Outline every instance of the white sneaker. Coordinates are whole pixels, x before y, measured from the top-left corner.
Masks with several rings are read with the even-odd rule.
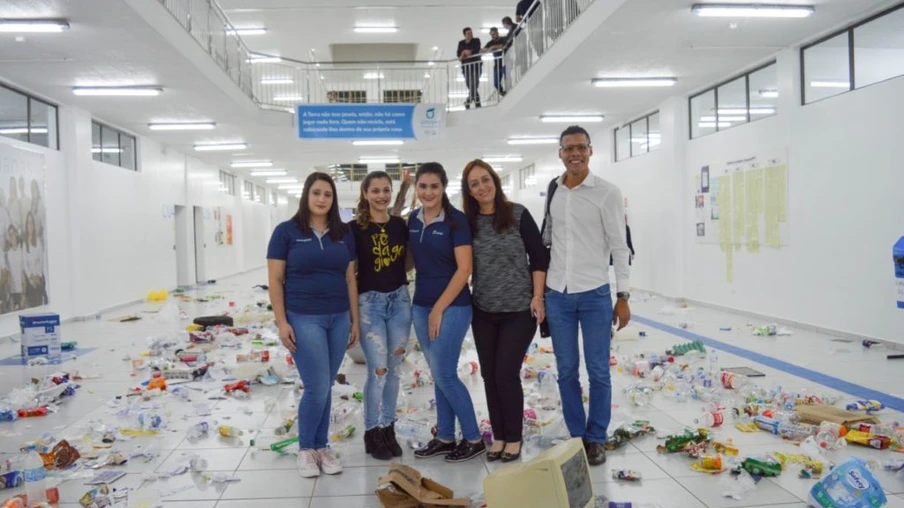
[[[330,448],[323,448],[316,451],[319,455],[320,465],[323,473],[331,475],[342,473],[343,468],[335,454]]]
[[[300,475],[305,478],[311,478],[320,476],[319,455],[315,450],[301,450],[297,456],[297,465]]]

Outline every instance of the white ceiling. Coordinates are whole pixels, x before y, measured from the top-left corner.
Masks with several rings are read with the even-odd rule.
[[[454,173],[470,158],[509,153],[522,153],[526,163],[553,150],[553,146],[507,146],[508,137],[556,135],[562,126],[539,123],[538,116],[551,113],[604,113],[607,117],[605,126],[619,124],[652,109],[668,97],[691,93],[763,60],[780,49],[811,38],[893,3],[873,0],[816,0],[816,15],[802,20],[740,19],[734,29],[726,19],[699,18],[690,13],[691,0],[628,0],[583,41],[571,41],[574,48],[535,88],[511,94],[505,107],[450,114],[447,138],[441,142],[409,143],[395,150],[353,147],[346,141],[299,141],[290,114],[253,112],[220,89],[165,38],[122,0],[91,0],[92,8],[67,0],[46,0],[0,5],[0,17],[62,17],[70,20],[71,29],[63,34],[27,35],[25,42],[15,42],[11,34],[0,34],[0,77],[54,101],[87,109],[97,118],[121,128],[151,138],[225,168],[235,159],[267,159],[301,177],[317,165],[355,162],[358,156],[398,154],[405,161],[439,160]],[[222,5],[235,26],[266,26],[267,35],[245,37],[246,44],[254,51],[304,60],[329,54],[330,43],[416,43],[418,59],[436,59],[431,47],[438,44],[445,59],[453,54],[463,25],[497,24],[502,16],[512,14],[515,1],[462,0],[444,5],[438,0],[222,0]],[[73,97],[71,86],[160,84],[167,88],[158,98],[109,98]],[[589,83],[594,76],[676,76],[680,83],[671,89],[595,89]],[[147,131],[148,121],[206,121],[218,123],[216,131],[189,133]],[[195,142],[248,141],[249,149],[242,154],[191,152]],[[399,34],[362,36],[351,31],[355,23],[390,23],[400,26]]]

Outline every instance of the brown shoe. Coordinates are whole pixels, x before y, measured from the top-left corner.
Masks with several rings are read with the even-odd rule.
[[[588,442],[585,448],[587,455],[589,464],[593,466],[604,464],[606,461],[606,452],[603,443]]]

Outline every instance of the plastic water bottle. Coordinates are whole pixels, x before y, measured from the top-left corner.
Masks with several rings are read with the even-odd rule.
[[[200,438],[208,433],[210,428],[210,423],[203,421],[194,425],[189,429],[189,438],[196,439]]]
[[[36,505],[47,502],[46,495],[45,469],[43,461],[36,449],[35,445],[29,445],[27,455],[23,467],[23,473],[26,484],[26,492],[28,499],[29,506]]]
[[[701,418],[695,419],[695,423],[700,424],[706,425],[708,427],[716,427],[721,426],[724,422],[724,412],[717,410],[704,409],[705,412]]]
[[[396,435],[400,438],[408,440],[426,442],[432,439],[431,425],[425,422],[409,421],[397,421],[394,426]]]

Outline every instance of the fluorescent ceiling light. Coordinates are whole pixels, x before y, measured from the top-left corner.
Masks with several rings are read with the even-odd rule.
[[[459,105],[455,106],[447,106],[446,109],[447,112],[452,112],[465,111],[466,109],[464,105]]]
[[[428,61],[427,65],[430,66],[434,66],[437,64],[433,61]]]
[[[509,32],[507,28],[501,27],[497,27],[498,32],[501,37],[507,36]],[[492,27],[493,26],[485,26],[481,28],[481,33],[484,34],[489,34]]]
[[[0,128],[0,134],[8,135],[21,134],[28,134],[29,132],[28,127],[9,127],[5,128]],[[39,128],[38,127],[29,129],[31,134],[47,134],[49,129],[45,128]]]
[[[431,76],[429,72],[425,72],[424,77],[425,79],[429,79]]]
[[[405,141],[401,140],[397,140],[388,139],[384,140],[356,140],[351,142],[355,146],[390,146],[403,145]]]
[[[124,151],[120,148],[99,148],[95,147],[90,151],[93,153],[109,154],[112,153],[121,153]]]
[[[491,53],[487,54],[485,54],[481,56],[481,60],[484,61],[491,61],[495,60],[495,56]]]
[[[280,190],[302,190],[304,185],[300,184],[285,184],[283,185],[279,185],[278,188]]]
[[[261,78],[261,84],[267,85],[276,84],[291,84],[295,81],[291,78]]]
[[[595,78],[591,81],[594,86],[603,88],[618,87],[669,87],[677,84],[677,79],[672,77],[665,77],[661,78]]]
[[[400,29],[396,26],[365,26],[359,25],[354,27],[354,31],[357,33],[370,33],[377,34],[396,33]]]
[[[249,176],[256,177],[275,177],[286,176],[287,172],[284,170],[263,170],[259,171],[251,171]]]
[[[375,157],[373,158],[359,158],[358,162],[362,164],[396,164],[400,163],[400,158],[384,157]]]
[[[272,100],[279,102],[299,102],[303,101],[303,97],[299,95],[288,95],[284,96],[275,96]]]
[[[385,75],[381,72],[365,72],[364,77],[365,80],[369,80],[384,79]]]
[[[722,120],[725,116],[736,115],[747,115],[747,110],[743,108],[726,108],[724,109],[719,109],[718,114]],[[776,111],[774,107],[761,107],[757,108],[750,108],[749,114],[753,115],[770,115],[775,114]]]
[[[253,63],[277,63],[282,62],[282,58],[274,56],[258,55],[252,55],[246,62]]]
[[[222,144],[204,144],[194,145],[194,151],[236,151],[243,150],[247,148],[247,143],[224,143]]]
[[[721,113],[718,119],[721,122],[745,122],[748,118],[745,116],[737,116],[721,115]],[[702,122],[715,122],[717,117],[713,116],[701,116],[699,120]]]
[[[773,88],[771,89],[762,89],[758,91],[759,96],[766,98],[779,98],[779,91]]]
[[[249,35],[262,35],[267,33],[267,29],[263,27],[246,27],[244,28],[237,28],[228,30],[228,33],[232,35],[248,36]]]
[[[0,20],[0,32],[7,33],[58,33],[69,29],[70,27],[68,22],[61,20],[20,19],[8,19],[4,20]]]
[[[715,128],[716,126],[716,122],[701,122],[697,125],[701,128]],[[730,127],[732,124],[729,122],[719,122],[718,125],[719,128],[723,128]]]
[[[147,127],[151,130],[160,131],[171,131],[194,130],[210,130],[215,129],[216,124],[211,122],[197,122],[195,123],[149,123]]]
[[[556,144],[559,142],[559,138],[555,137],[538,137],[534,138],[509,138],[507,142],[510,145],[524,145],[547,144]]]
[[[439,49],[439,47],[435,45],[432,47],[432,51],[438,51]]]
[[[231,163],[231,168],[252,168],[273,167],[273,162],[271,161],[235,161]]]
[[[601,122],[605,119],[603,115],[543,115],[539,117],[542,123],[596,123]]]
[[[816,88],[838,88],[849,89],[851,84],[847,81],[811,81],[809,86]]]
[[[293,177],[287,177],[283,178],[270,178],[266,179],[266,184],[280,184],[297,183],[297,179]]]
[[[692,6],[692,12],[696,15],[704,17],[752,17],[775,18],[803,18],[812,15],[815,11],[814,7],[806,5],[786,5],[764,4],[696,4]]]
[[[497,163],[516,162],[520,162],[523,160],[521,155],[508,155],[506,156],[485,156],[482,160],[488,163]]]
[[[122,87],[110,86],[102,87],[74,87],[72,90],[73,94],[80,96],[156,96],[163,92],[163,88],[155,86],[126,86]]]

